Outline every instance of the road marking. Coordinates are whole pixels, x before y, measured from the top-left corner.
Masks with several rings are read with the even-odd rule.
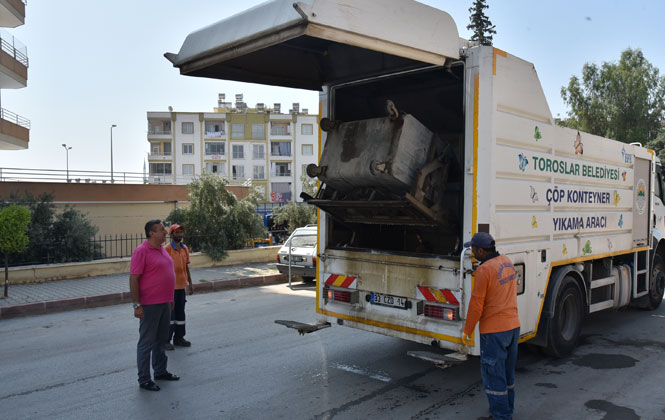
[[[367,376],[374,379],[384,382],[390,382],[391,378],[383,375],[371,373],[364,370],[358,367],[354,366],[350,366],[338,363],[332,366],[341,370],[342,370],[360,375]]]

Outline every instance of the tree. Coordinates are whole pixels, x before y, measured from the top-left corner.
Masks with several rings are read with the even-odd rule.
[[[644,56],[641,50],[629,48],[622,52],[619,62],[605,62],[600,66],[588,63],[583,66],[581,80],[576,76],[572,76],[567,87],[562,87],[561,92],[564,102],[571,108],[566,117],[558,124],[627,143],[636,142],[647,144],[657,138],[665,118],[665,77],[659,75],[659,71]]]
[[[300,178],[302,186],[302,191],[312,197],[315,196],[318,190],[318,184],[316,178],[311,178],[305,173],[303,173]]]
[[[665,127],[658,136],[653,140],[647,143],[645,146],[655,151],[658,158],[660,159],[661,163],[665,164]]]
[[[0,198],[0,207],[8,206],[12,203],[23,206],[30,210],[31,218],[28,234],[30,246],[26,251],[16,256],[15,261],[20,264],[38,264],[48,262],[86,261],[97,257],[101,246],[90,246],[90,240],[98,230],[88,219],[85,214],[71,207],[66,207],[62,213],[58,214],[53,203],[54,195],[49,193],[43,193],[36,197],[27,191],[22,195],[15,192],[10,194],[8,201]]]
[[[4,298],[8,297],[8,276],[9,254],[13,254],[23,252],[27,247],[29,243],[29,238],[27,234],[30,222],[31,212],[24,207],[14,204],[0,209],[0,250],[4,255],[5,278],[4,287]]]
[[[245,200],[239,201],[231,192],[226,189],[226,182],[220,177],[209,174],[204,174],[189,184],[188,207],[184,209],[176,209],[170,213],[166,220],[170,224],[177,223],[186,226],[186,242],[192,250],[201,251],[209,255],[213,260],[218,261],[226,257],[228,249],[237,249],[245,246],[246,241],[261,236],[265,236],[265,231],[261,217],[255,210],[254,196],[252,194]]]
[[[495,25],[493,25],[483,10],[489,8],[485,0],[475,0],[472,7],[467,10],[471,13],[470,18],[470,24],[466,27],[474,32],[471,38],[472,41],[478,41],[482,45],[488,46],[492,45],[493,38],[493,34],[496,34]]]
[[[278,224],[284,224],[287,228],[289,234],[293,232],[296,228],[304,226],[308,224],[314,224],[317,220],[316,208],[312,206],[302,203],[300,204],[292,201],[286,205],[281,207],[275,211],[275,222]]]

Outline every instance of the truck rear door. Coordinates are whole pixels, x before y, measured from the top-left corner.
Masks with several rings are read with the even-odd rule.
[[[433,65],[443,65],[448,58],[459,59],[460,40],[454,20],[447,13],[414,1],[394,0],[356,0],[352,2],[336,0],[311,0],[296,2],[292,0],[277,0],[263,4],[194,32],[188,36],[177,54],[166,53],[165,57],[184,75],[240,81],[320,91],[323,86],[398,71]]]

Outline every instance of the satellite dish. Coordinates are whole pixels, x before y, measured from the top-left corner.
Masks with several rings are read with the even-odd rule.
[[[173,107],[171,106],[168,107],[169,112],[173,112]]]

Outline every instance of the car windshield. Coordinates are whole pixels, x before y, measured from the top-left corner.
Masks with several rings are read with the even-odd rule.
[[[290,242],[290,246],[295,247],[307,247],[312,248],[316,246],[316,241],[317,239],[316,235],[298,235],[291,238]]]

